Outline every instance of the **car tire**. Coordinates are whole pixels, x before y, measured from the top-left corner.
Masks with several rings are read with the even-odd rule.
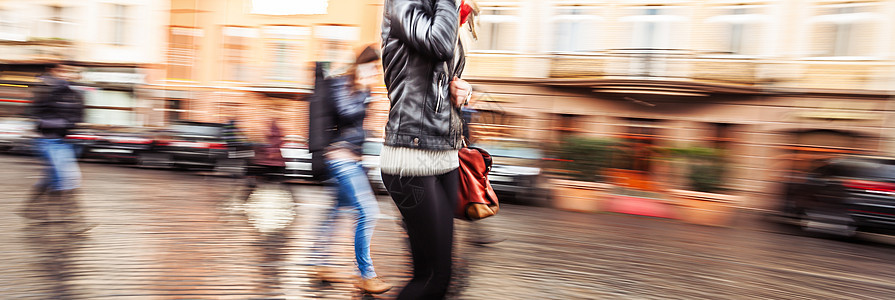
[[[247,167],[245,159],[237,159],[223,158],[218,160],[214,163],[213,171],[217,173],[226,174],[232,176],[237,177],[245,175]]]

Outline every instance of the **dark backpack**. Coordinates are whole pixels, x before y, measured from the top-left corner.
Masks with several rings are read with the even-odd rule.
[[[330,178],[325,162],[324,156],[326,147],[329,145],[335,133],[336,123],[333,104],[329,100],[329,93],[325,79],[326,71],[329,65],[327,62],[317,62],[315,68],[315,79],[314,92],[310,98],[309,117],[309,135],[308,142],[309,150],[312,155],[312,170],[313,180],[324,181]]]

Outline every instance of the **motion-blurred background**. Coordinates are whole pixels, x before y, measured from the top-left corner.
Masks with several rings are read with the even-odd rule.
[[[489,229],[510,239],[489,250],[463,250],[460,258],[480,263],[457,272],[472,289],[464,295],[496,295],[517,299],[628,297],[734,298],[746,297],[830,299],[890,295],[894,285],[889,248],[770,234],[749,215],[770,215],[812,232],[850,236],[860,231],[891,233],[895,226],[895,12],[894,0],[662,0],[479,0],[478,39],[469,45],[464,76],[476,89],[470,106],[464,109],[471,140],[496,156],[490,179],[504,202],[542,207],[506,206]],[[0,151],[32,155],[33,124],[24,116],[38,78],[52,62],[70,61],[81,68],[75,87],[86,95],[86,122],[65,139],[77,145],[82,161],[112,161],[147,168],[85,163],[83,197],[89,219],[98,224],[88,240],[40,240],[50,235],[41,228],[24,227],[12,213],[40,172],[37,160],[24,156],[0,155],[3,208],[0,252],[14,255],[3,268],[22,273],[4,289],[18,297],[50,298],[147,297],[143,291],[157,289],[155,296],[246,299],[238,295],[320,297],[296,265],[304,261],[315,208],[325,206],[331,195],[319,186],[296,186],[296,213],[290,203],[248,208],[249,215],[276,215],[277,235],[244,230],[251,227],[222,212],[242,182],[228,177],[200,177],[153,169],[161,167],[200,168],[240,178],[276,118],[285,136],[286,176],[299,181],[310,177],[310,157],[307,150],[309,100],[313,90],[315,62],[350,63],[360,48],[381,42],[382,0],[0,0]],[[375,189],[384,191],[377,164],[389,103],[385,86],[378,86],[368,112],[364,164]],[[400,226],[384,221],[373,249],[387,275],[400,278],[408,273]],[[380,196],[384,219],[398,218],[387,196]],[[193,291],[181,280],[196,280],[204,292]],[[227,275],[252,273],[257,282]],[[475,259],[480,252],[503,260]],[[117,258],[126,263],[107,269]]]

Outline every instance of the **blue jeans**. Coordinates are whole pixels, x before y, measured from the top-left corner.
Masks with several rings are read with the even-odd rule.
[[[326,211],[326,217],[319,230],[319,238],[315,252],[317,257],[326,258],[335,221],[339,213],[339,209],[343,207],[349,207],[356,212],[354,246],[356,263],[362,277],[367,278],[376,277],[370,253],[371,240],[377,217],[379,213],[379,207],[363,167],[360,162],[351,160],[332,160],[327,162],[327,167],[334,180],[338,190],[336,203]]]
[[[79,187],[81,175],[75,156],[74,148],[70,144],[66,143],[61,139],[38,138],[34,141],[39,154],[46,164],[45,175],[37,185],[55,191],[61,191],[74,189]]]

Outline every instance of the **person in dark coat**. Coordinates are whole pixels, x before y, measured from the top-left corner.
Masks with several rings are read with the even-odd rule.
[[[283,145],[283,136],[282,131],[278,125],[278,119],[272,119],[270,127],[266,136],[266,143],[264,146],[257,149],[258,153],[256,154],[254,164],[264,168],[266,174],[282,174],[286,164],[281,152],[281,149]]]
[[[282,131],[278,125],[278,118],[271,119],[271,124],[266,136],[266,143],[254,149],[255,153],[247,172],[246,190],[242,200],[247,201],[252,192],[254,191],[260,181],[269,182],[275,182],[279,181],[284,173],[286,164],[281,152],[284,141]]]
[[[84,224],[75,196],[75,191],[80,185],[81,176],[73,146],[65,141],[66,134],[84,120],[84,99],[82,94],[71,86],[70,81],[78,76],[78,67],[65,63],[59,63],[49,67],[47,73],[39,77],[41,83],[33,87],[34,98],[27,112],[35,122],[39,137],[34,140],[38,152],[46,167],[44,176],[35,186],[34,191],[21,213],[26,218],[45,221],[74,222]]]

